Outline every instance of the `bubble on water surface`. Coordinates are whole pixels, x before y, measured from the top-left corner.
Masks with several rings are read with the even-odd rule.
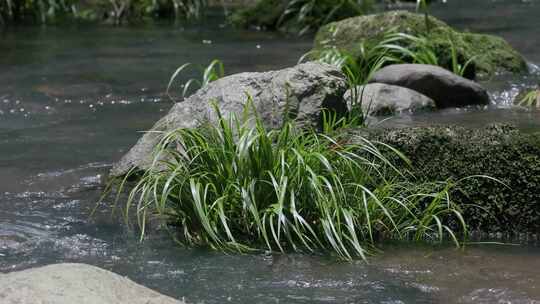
[[[58,239],[54,241],[54,245],[55,249],[61,253],[65,259],[75,259],[83,257],[102,257],[107,255],[107,248],[108,246],[106,242],[100,239],[94,238],[87,235],[79,234],[74,235]]]
[[[523,293],[517,292],[507,288],[481,288],[473,291],[469,294],[460,298],[459,303],[484,304],[500,303],[517,304],[540,304],[540,300],[537,300],[529,298]]]
[[[537,65],[531,62],[529,62],[528,65],[529,72],[532,74],[535,74],[540,75],[540,66]]]
[[[409,283],[408,285],[417,289],[423,292],[424,293],[432,293],[440,291],[440,288],[435,286],[431,286],[429,285],[412,282],[413,283]]]
[[[80,200],[70,200],[66,202],[62,202],[54,204],[53,207],[54,209],[59,210],[72,209],[76,207],[80,204]]]

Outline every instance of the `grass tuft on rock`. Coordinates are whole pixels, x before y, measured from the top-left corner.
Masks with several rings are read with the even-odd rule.
[[[399,169],[384,155],[388,153],[402,161],[408,162],[402,154],[386,145],[357,136],[353,144],[335,128],[344,121],[327,118],[323,133],[298,128],[290,121],[279,130],[266,130],[260,120],[246,113],[241,118],[220,116],[219,123],[195,129],[180,129],[164,134],[156,150],[153,165],[140,176],[123,207],[127,219],[134,210],[143,236],[149,215],[157,215],[179,229],[181,243],[194,246],[209,246],[217,250],[238,252],[263,251],[332,252],[342,259],[365,258],[376,248],[378,243],[387,240],[407,240],[437,242],[450,240],[460,247],[461,238],[467,236],[467,227],[460,208],[451,199],[457,185],[450,182],[436,182],[420,183],[411,182],[407,172]],[[126,185],[127,175],[120,187],[120,192]]]

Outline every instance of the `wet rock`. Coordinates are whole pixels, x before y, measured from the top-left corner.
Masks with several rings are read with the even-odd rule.
[[[168,131],[180,128],[196,128],[207,122],[212,123],[218,120],[214,106],[215,104],[223,116],[238,115],[243,113],[249,98],[252,98],[252,105],[266,127],[273,128],[278,128],[282,126],[285,120],[291,119],[296,121],[299,125],[319,127],[321,123],[321,109],[325,108],[342,115],[347,111],[346,104],[342,97],[347,88],[345,77],[338,68],[324,64],[309,62],[285,69],[260,73],[241,73],[225,77],[209,84],[182,102],[175,104],[168,114],[157,122],[149,133],[144,134],[132,149],[117,163],[112,167],[111,176],[120,176],[126,174],[131,168],[147,169],[152,161],[152,152],[158,142],[163,131]]]
[[[416,64],[397,64],[388,66],[376,72],[370,81],[371,82],[383,83],[405,87],[418,92],[434,100],[438,108],[459,107],[471,105],[484,105],[489,104],[489,97],[486,90],[483,87],[476,83],[452,73],[440,67],[430,65]]]
[[[30,304],[43,303],[66,304],[146,304],[182,304],[183,302],[158,293],[117,274],[90,265],[65,263],[52,265],[0,275],[0,302],[4,304]]]
[[[363,113],[372,116],[397,114],[402,113],[412,113],[424,110],[430,110],[435,108],[435,102],[428,97],[410,89],[398,86],[380,83],[371,83],[364,86],[358,86],[355,90],[351,89],[346,92],[344,97],[348,104],[349,110],[355,105],[360,105]]]
[[[354,17],[331,23],[321,27],[316,36],[313,50],[315,54],[325,49],[336,47],[340,51],[357,56],[361,53],[361,43],[374,43],[380,41],[384,34],[390,30],[418,36],[425,36],[429,44],[439,59],[439,64],[451,69],[452,58],[451,47],[455,47],[458,59],[462,65],[473,57],[472,70],[468,71],[468,78],[473,78],[475,71],[482,75],[500,72],[520,73],[528,71],[525,59],[503,39],[496,36],[462,32],[456,31],[441,20],[430,16],[427,29],[424,15],[403,11],[393,11],[383,13]]]
[[[419,180],[429,182],[436,181],[459,180],[459,190],[452,191],[452,201],[463,206],[464,216],[469,226],[469,231],[480,231],[490,233],[509,233],[515,236],[524,232],[536,235],[540,230],[540,146],[540,132],[535,133],[525,132],[509,125],[496,124],[480,128],[468,128],[457,126],[431,126],[384,129],[358,129],[359,135],[390,145],[404,154],[411,162],[410,166],[405,164]]]

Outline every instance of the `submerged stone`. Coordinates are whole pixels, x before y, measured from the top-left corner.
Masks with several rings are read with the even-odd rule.
[[[461,107],[471,105],[485,105],[489,104],[489,96],[484,88],[478,84],[470,80],[466,79],[437,66],[420,64],[398,64],[385,67],[375,73],[370,81],[377,83],[382,83],[404,87],[418,92],[434,100],[438,108]]]
[[[243,73],[228,76],[212,82],[182,102],[176,103],[165,117],[159,120],[148,133],[144,134],[131,150],[117,163],[112,167],[111,176],[120,176],[129,172],[132,168],[145,169],[149,168],[153,160],[153,152],[163,133],[181,128],[195,128],[207,123],[216,123],[219,118],[214,107],[217,107],[223,116],[228,117],[235,115],[239,118],[244,112],[249,100],[252,101],[247,114],[252,115],[253,108],[266,128],[280,128],[286,120],[293,120],[300,125],[320,128],[322,123],[321,109],[327,109],[341,116],[347,112],[346,104],[342,97],[348,87],[344,76],[339,69],[333,66],[314,62],[310,62],[281,70],[265,72]]]
[[[383,35],[389,31],[400,32],[417,36],[425,36],[439,58],[439,64],[446,67],[451,67],[451,46],[454,45],[460,62],[465,63],[468,59],[473,58],[473,66],[479,74],[485,74],[503,72],[518,73],[527,71],[527,65],[525,59],[503,39],[497,36],[462,32],[458,32],[442,21],[432,16],[428,17],[428,25],[427,29],[424,15],[403,11],[392,11],[383,13],[354,17],[331,23],[321,27],[316,36],[314,44],[314,54],[325,49],[335,47],[339,50],[356,56],[360,54],[361,43],[373,43],[382,39]]]
[[[64,263],[52,265],[4,274],[0,274],[0,303],[7,304],[33,304],[40,303],[63,304],[178,304],[184,303],[149,289],[115,273],[89,265]]]

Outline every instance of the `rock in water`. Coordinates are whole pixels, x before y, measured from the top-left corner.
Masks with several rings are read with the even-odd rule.
[[[370,44],[380,42],[386,32],[391,31],[426,37],[429,45],[433,50],[438,58],[439,64],[448,68],[452,67],[452,45],[456,51],[458,59],[462,65],[472,58],[473,63],[470,67],[475,69],[480,75],[502,72],[518,73],[527,72],[527,65],[523,56],[509,45],[503,38],[495,36],[457,31],[442,21],[432,16],[428,17],[427,29],[424,15],[403,11],[391,11],[378,14],[367,15],[354,17],[330,23],[320,28],[316,36],[313,50],[315,54],[330,48],[335,48],[340,51],[357,56],[361,55],[362,43]],[[475,74],[469,70],[467,74]],[[469,79],[475,75],[468,75]]]
[[[531,236],[540,233],[540,139],[540,133],[524,132],[510,125],[493,124],[480,128],[468,128],[460,126],[447,126],[443,125],[386,129],[385,128],[359,129],[355,131],[361,136],[360,141],[366,138],[388,144],[404,154],[411,161],[410,172],[420,180],[428,182],[450,180],[461,180],[458,191],[452,192],[452,201],[463,207],[463,215],[469,226],[469,231],[479,231],[491,233],[501,232],[516,236],[523,232]],[[359,142],[352,137],[351,143]],[[389,156],[392,160],[396,160],[395,155]],[[466,206],[476,206],[471,209]]]
[[[471,105],[485,105],[489,104],[489,97],[486,90],[478,84],[437,66],[420,64],[398,64],[385,67],[374,74],[370,82],[375,83],[382,83],[405,87],[418,92],[434,100],[438,108],[459,107]]]
[[[147,169],[152,161],[152,153],[160,138],[160,133],[180,128],[195,128],[206,122],[215,123],[218,119],[213,104],[217,106],[223,116],[240,115],[243,111],[250,97],[255,109],[265,126],[271,128],[278,128],[282,126],[285,120],[293,119],[301,125],[308,125],[319,127],[321,123],[321,108],[334,111],[338,114],[344,114],[347,110],[346,104],[342,97],[348,87],[345,77],[337,67],[314,62],[310,62],[281,70],[258,73],[242,73],[228,76],[210,83],[182,102],[175,104],[166,116],[159,120],[153,127],[149,133],[144,134],[132,149],[117,163],[112,167],[111,176],[118,176],[125,175],[131,168]]]
[[[39,303],[48,304],[178,304],[184,303],[151,290],[117,274],[90,265],[65,263],[52,265],[0,275],[0,303],[7,304],[35,304]]]
[[[412,113],[424,110],[430,110],[435,108],[435,102],[428,97],[410,89],[398,86],[380,83],[371,83],[364,86],[358,86],[355,90],[351,89],[346,92],[344,97],[348,104],[349,110],[355,104],[361,106],[363,114],[371,116],[385,115],[403,113]]]

